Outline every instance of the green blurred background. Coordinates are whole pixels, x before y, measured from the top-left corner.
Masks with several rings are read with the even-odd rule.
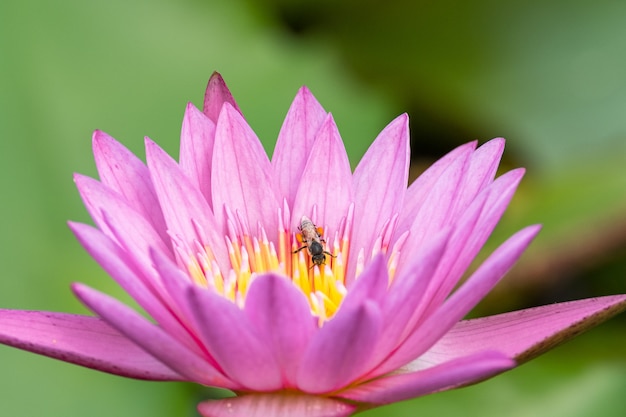
[[[70,282],[81,281],[123,297],[108,278],[77,244],[66,226],[66,220],[89,221],[72,182],[73,171],[95,176],[90,137],[95,128],[107,131],[143,158],[142,139],[146,134],[177,157],[180,126],[186,101],[201,106],[203,90],[212,71],[221,71],[248,120],[270,152],[288,106],[300,85],[306,84],[337,121],[354,165],[384,124],[406,110],[411,118],[415,173],[457,144],[500,136],[508,138],[505,167],[526,166],[530,171],[491,244],[491,248],[521,226],[541,221],[544,231],[508,278],[473,313],[480,315],[589,296],[626,292],[626,3],[621,1],[578,2],[574,1],[308,1],[110,1],[106,2],[11,0],[0,3],[0,232],[0,307],[86,313],[69,291]],[[626,406],[626,319],[619,317],[588,334],[516,370],[479,385],[373,410],[363,416],[621,416]],[[212,393],[191,384],[139,382],[103,374],[0,346],[0,415],[5,416],[197,416],[195,404]]]

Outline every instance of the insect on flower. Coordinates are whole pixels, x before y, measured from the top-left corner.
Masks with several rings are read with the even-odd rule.
[[[324,230],[320,227],[317,227],[308,217],[303,216],[299,227],[298,228],[300,232],[296,235],[297,241],[304,245],[297,249],[292,253],[296,253],[306,248],[312,260],[314,265],[324,265],[326,259],[325,255],[336,257],[324,249],[323,244],[325,241],[322,236]]]

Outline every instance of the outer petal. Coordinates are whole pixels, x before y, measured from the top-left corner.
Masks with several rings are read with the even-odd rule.
[[[381,332],[381,324],[380,309],[373,303],[368,301],[357,307],[350,309],[341,309],[334,317],[322,327],[310,344],[304,355],[298,374],[298,388],[304,392],[313,393],[323,393],[336,390],[356,379],[367,369],[372,352]]]
[[[304,296],[286,277],[274,274],[266,274],[258,277],[253,281],[248,291],[246,298],[244,311],[260,337],[273,353],[282,371],[284,385],[291,388],[295,387],[297,369],[310,340],[318,329],[310,312],[309,304]]]
[[[99,230],[87,225],[75,223],[70,223],[70,227],[81,244],[87,251],[118,284],[152,317],[169,332],[182,340],[188,339],[188,335],[184,331],[163,302],[168,300],[167,294],[161,284],[160,278],[153,273],[146,275],[138,272],[133,266],[133,259]]]
[[[216,124],[224,102],[225,103],[229,103],[235,110],[241,114],[241,112],[225,82],[222,77],[218,72],[214,72],[210,78],[205,92],[203,109],[203,113],[211,120]]]
[[[198,405],[199,412],[205,417],[346,417],[352,415],[356,410],[356,406],[325,397],[312,396],[294,393],[276,393],[272,394],[253,394],[219,400],[206,401]]]
[[[409,227],[410,237],[407,241],[398,264],[402,265],[408,257],[417,250],[430,238],[449,225],[449,214],[457,196],[460,192],[460,185],[469,165],[471,155],[468,149],[456,159],[441,173],[420,205],[412,215],[412,222]]]
[[[336,125],[330,113],[318,133],[302,175],[292,210],[293,214],[291,224],[293,231],[299,225],[302,215],[311,216],[313,207],[317,207],[317,216],[313,220],[319,226],[325,227],[328,236],[332,236],[336,232],[342,218],[346,216],[349,205],[353,202],[352,183],[352,174],[348,158]]]
[[[424,360],[430,363],[439,363],[453,358],[470,354],[485,349],[495,349],[523,363],[605,321],[626,309],[626,295],[615,295],[554,304],[460,322],[424,355]]]
[[[122,196],[94,179],[81,175],[75,174],[74,178],[78,189],[87,209],[97,226],[108,236],[116,240],[122,246],[139,257],[146,253],[145,248],[152,247],[158,250],[169,253],[170,249],[146,218],[130,206]],[[122,231],[123,242],[118,239],[114,230]]]
[[[228,258],[223,239],[223,228],[219,226],[208,203],[200,192],[182,172],[174,160],[152,141],[146,137],[146,156],[157,194],[165,217],[169,232],[172,236],[182,239],[189,247],[193,247],[194,242],[198,241],[210,247],[220,267],[225,268],[228,262]]]
[[[302,173],[306,164],[317,133],[327,114],[308,88],[302,87],[298,92],[286,116],[278,137],[272,159],[272,164],[280,196],[286,198],[290,207],[294,201]]]
[[[106,133],[96,130],[93,135],[92,141],[95,160],[101,182],[105,185],[121,194],[129,205],[147,219],[164,241],[168,241],[165,223],[150,176],[148,169],[144,163],[127,149]]]
[[[189,103],[186,109],[181,131],[180,155],[179,158],[181,170],[185,173],[196,188],[200,190],[205,199],[209,204],[212,202],[211,195],[211,171],[212,157],[216,124],[196,108],[193,104]]]
[[[195,327],[199,329],[199,336],[210,353],[229,377],[247,389],[258,391],[272,391],[282,388],[282,379],[279,367],[267,340],[261,339],[251,326],[243,311],[232,302],[203,288],[192,286],[188,292],[189,307],[194,311]]]
[[[455,217],[466,208],[479,192],[489,185],[493,180],[497,171],[502,154],[504,150],[505,141],[501,138],[495,138],[479,147],[472,155],[469,168],[461,186],[461,191],[457,199],[451,216]]]
[[[407,185],[410,152],[409,145],[408,115],[404,114],[392,121],[378,136],[368,150],[355,170],[354,175],[355,210],[353,234],[351,240],[351,252],[357,254],[363,247],[366,257],[370,254],[375,237],[380,233],[383,225],[396,214],[400,212],[402,207]],[[353,279],[356,267],[357,256],[351,256],[348,262],[347,274],[348,280]]]
[[[275,189],[272,168],[266,154],[257,137],[242,117],[228,104],[224,105],[217,124],[216,139],[214,150],[212,180],[213,206],[217,219],[224,225],[224,207],[237,208],[247,222],[244,226],[250,228],[255,232],[258,224],[262,224],[270,241],[276,242],[277,218],[277,213],[280,206],[275,196]]]
[[[446,253],[433,281],[433,285],[429,287],[427,297],[430,301],[429,313],[438,308],[456,285],[491,234],[508,206],[524,174],[524,169],[517,169],[506,173],[500,177],[481,193],[464,212],[450,241],[449,249]]]
[[[393,355],[380,368],[376,370],[376,374],[383,374],[393,370],[411,361],[420,356],[434,344],[471,310],[499,281],[517,260],[533,238],[539,232],[540,226],[530,226],[515,234],[499,247],[478,269],[459,290],[455,292],[452,296],[413,333],[409,336]]]
[[[191,381],[207,385],[228,388],[235,388],[239,387],[226,378],[204,359],[189,350],[157,326],[149,322],[129,307],[106,295],[81,284],[74,284],[73,289],[77,297],[86,305],[119,331],[147,352],[172,369]]]
[[[465,159],[476,147],[477,142],[473,141],[460,146],[456,148],[435,162],[418,177],[408,188],[405,197],[403,208],[399,216],[398,223],[398,233],[402,233],[407,230],[413,222],[416,213],[418,212],[424,201],[430,193],[433,187],[438,181],[439,177],[447,170],[449,166],[459,159]]]
[[[500,352],[490,351],[483,351],[420,371],[403,374],[396,374],[380,378],[358,386],[338,395],[341,397],[359,402],[372,403],[381,405],[413,398],[475,382],[491,377],[515,366],[515,362]]]
[[[164,365],[99,318],[61,313],[33,311],[7,310],[1,309],[0,314],[0,343],[57,359],[105,372],[132,378],[151,380],[184,380],[184,378]]]
[[[429,302],[421,307],[425,314],[429,315],[438,308],[456,285],[488,238],[507,207],[525,171],[520,169],[511,171],[501,176],[486,189],[481,192],[464,211],[459,219],[453,222],[454,228],[445,252],[438,268],[433,275],[424,298]],[[411,258],[407,255],[418,250],[420,243],[409,239],[404,246],[401,256],[401,263]],[[399,272],[404,269],[398,268]]]

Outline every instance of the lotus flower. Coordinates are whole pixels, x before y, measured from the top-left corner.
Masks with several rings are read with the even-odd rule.
[[[70,222],[70,227],[86,250],[146,312],[150,319],[118,301],[83,284],[73,284],[73,292],[97,317],[49,312],[6,310],[0,312],[0,342],[109,373],[140,379],[185,381],[232,390],[234,397],[203,402],[197,407],[203,416],[273,416],[340,417],[385,404],[471,384],[506,371],[626,308],[625,294],[564,303],[466,321],[461,320],[505,275],[540,229],[537,225],[524,228],[503,243],[459,286],[461,280],[508,205],[525,171],[516,169],[494,178],[505,142],[497,138],[476,149],[476,142],[460,146],[435,163],[407,188],[409,161],[408,116],[400,115],[379,134],[353,173],[333,118],[304,86],[298,93],[286,117],[270,161],[218,73],[209,80],[202,113],[189,103],[183,120],[179,163],[146,138],[146,165],[106,133],[96,131],[92,139],[100,181],[76,174],[77,187],[97,227]]]

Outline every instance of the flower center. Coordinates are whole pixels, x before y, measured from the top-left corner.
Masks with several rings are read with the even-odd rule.
[[[230,262],[227,268],[220,268],[209,246],[193,241],[193,249],[179,239],[172,238],[180,264],[185,266],[192,281],[196,284],[210,289],[243,307],[249,286],[257,275],[270,272],[279,273],[289,278],[306,296],[313,315],[318,316],[320,326],[334,315],[346,294],[346,270],[350,248],[350,240],[354,210],[352,205],[337,229],[328,234],[305,216],[299,227],[293,230],[288,226],[289,213],[285,216],[279,210],[277,234],[271,240],[261,225],[254,235],[239,215],[227,211],[228,234],[224,237]],[[378,252],[387,253],[394,221],[387,221],[373,247],[370,256],[366,258],[363,249],[351,256],[357,256],[355,277],[358,277],[371,257]],[[388,266],[390,278],[394,275],[400,245],[396,244],[388,257]],[[305,219],[312,224],[305,224]]]

